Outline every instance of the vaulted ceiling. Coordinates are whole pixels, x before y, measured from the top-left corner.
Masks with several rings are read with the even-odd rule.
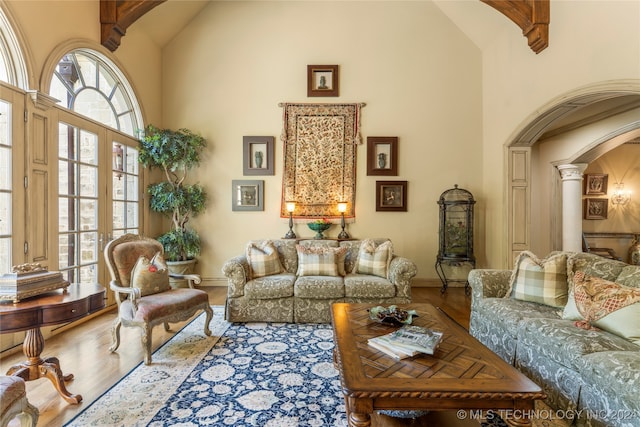
[[[535,53],[539,53],[548,46],[548,28],[550,19],[549,0],[479,0],[494,8],[506,16],[520,28],[527,39],[530,47]],[[120,45],[121,39],[126,33],[127,28],[145,14],[157,6],[165,2],[167,0],[100,0],[101,43],[111,51],[115,51]]]

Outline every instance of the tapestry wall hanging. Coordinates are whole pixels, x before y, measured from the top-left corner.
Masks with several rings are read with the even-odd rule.
[[[360,113],[363,103],[343,104],[307,104],[285,103],[280,105],[283,109],[283,129],[281,137],[284,144],[284,165],[281,210],[281,217],[288,218],[289,214],[286,209],[285,201],[296,201],[296,208],[292,216],[298,218],[339,218],[338,202],[346,201],[348,206],[344,216],[352,219],[355,215],[356,166],[356,147],[361,143],[360,130]]]

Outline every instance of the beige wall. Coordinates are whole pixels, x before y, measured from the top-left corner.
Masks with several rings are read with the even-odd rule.
[[[408,180],[408,213],[375,212],[375,181],[388,178],[366,175],[366,145],[358,146],[356,206],[356,220],[347,229],[356,238],[386,236],[392,239],[397,253],[416,260],[419,278],[436,279],[434,266],[438,243],[438,198],[443,191],[458,184],[480,197],[481,190],[481,60],[479,51],[431,2],[213,2],[164,50],[164,124],[171,127],[185,126],[200,132],[210,141],[204,167],[199,170],[198,180],[207,185],[211,198],[207,212],[193,222],[201,232],[205,244],[199,268],[205,279],[221,278],[220,268],[225,260],[243,252],[247,241],[256,238],[280,238],[288,231],[287,220],[279,218],[283,161],[281,140],[282,112],[279,102],[366,102],[362,112],[362,136],[397,136],[399,140],[399,176],[388,179]],[[270,135],[276,137],[275,176],[245,177],[242,171],[242,135]],[[340,64],[340,98],[306,98],[306,68],[307,64]],[[260,179],[265,181],[265,208],[263,212],[231,212],[231,183],[232,179]],[[311,237],[312,233],[305,225],[296,224],[297,235]],[[340,230],[336,225],[328,234],[335,237]]]
[[[620,182],[624,184],[624,189],[631,192],[631,198],[627,205],[615,205],[609,202],[607,220],[583,220],[583,228],[584,232],[608,233],[622,232],[626,233],[633,232],[640,234],[640,144],[625,144],[608,152],[591,163],[585,171],[585,175],[592,173],[608,175],[608,187],[606,196],[589,196],[593,197],[611,197],[616,188],[615,184]],[[631,243],[631,238],[596,238],[588,240],[593,247],[612,247],[621,258],[626,261],[628,249]]]
[[[554,102],[560,102],[565,95],[596,83],[627,79],[639,79],[640,73],[640,1],[569,1],[551,1],[550,43],[548,48],[536,55],[526,47],[526,41],[519,32],[510,29],[493,38],[493,43],[483,50],[483,155],[482,198],[488,206],[482,218],[486,232],[486,266],[504,266],[510,249],[506,245],[506,204],[503,160],[505,148],[519,131],[541,114],[543,107]],[[532,227],[532,237],[543,235],[544,231]],[[596,139],[587,138],[581,142],[586,145]],[[532,199],[534,205],[541,199]]]
[[[287,220],[277,217],[282,174],[281,111],[278,102],[364,102],[362,136],[399,136],[399,176],[392,179],[409,181],[408,213],[375,213],[374,204],[375,177],[366,176],[366,145],[358,147],[356,221],[348,227],[354,237],[387,236],[393,239],[397,252],[417,261],[420,279],[436,279],[433,267],[437,250],[438,211],[436,202],[440,193],[456,184],[471,191],[476,199],[476,252],[480,266],[504,267],[507,263],[504,150],[515,134],[538,116],[541,108],[583,87],[602,82],[640,77],[640,1],[600,1],[580,2],[557,0],[551,4],[550,46],[536,56],[514,23],[496,25],[481,42],[468,38],[475,23],[494,25],[496,11],[486,8],[472,19],[459,19],[446,8],[430,2],[375,1],[301,2],[211,2],[163,51],[136,25],[131,26],[115,54],[105,53],[118,63],[131,81],[143,109],[146,122],[169,127],[188,127],[205,135],[210,145],[197,179],[208,186],[211,200],[208,211],[193,223],[202,233],[205,245],[199,268],[206,279],[221,279],[220,268],[225,259],[242,252],[245,242],[253,238],[277,238],[287,231]],[[50,53],[73,40],[100,51],[98,1],[10,1],[6,6],[18,27],[27,55],[33,82],[37,85]],[[242,175],[242,139],[243,135],[271,135],[276,137],[276,175],[257,178],[265,180],[265,212],[231,212],[231,179],[253,179]],[[341,96],[337,98],[306,98],[306,64],[340,64]],[[456,2],[458,12],[478,10],[476,2]],[[297,224],[297,235],[310,236],[311,231]],[[157,230],[161,220],[152,218]]]

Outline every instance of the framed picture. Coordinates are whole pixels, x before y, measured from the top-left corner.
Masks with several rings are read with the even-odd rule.
[[[397,157],[397,149],[398,137],[367,137],[367,175],[375,175],[398,176]]]
[[[274,137],[270,136],[243,136],[243,175],[274,175]]]
[[[338,65],[307,65],[307,97],[339,97],[339,82]]]
[[[607,195],[608,174],[587,174],[584,183],[584,195]]]
[[[260,180],[232,180],[232,211],[260,211],[264,210],[263,198],[264,196],[264,181]]]
[[[376,211],[390,211],[407,212],[407,181],[376,181]]]
[[[584,201],[584,219],[591,220],[600,220],[607,219],[608,213],[608,198],[585,198]]]

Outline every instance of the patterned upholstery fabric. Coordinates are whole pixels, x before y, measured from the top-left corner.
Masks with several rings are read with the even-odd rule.
[[[566,319],[567,308],[573,301],[574,281],[577,272],[617,283],[639,287],[640,269],[618,261],[604,258],[594,254],[565,252],[569,298],[566,307],[556,307],[504,297],[510,292],[509,283],[514,270],[472,270],[469,275],[472,294],[470,333],[541,386],[548,396],[545,402],[554,410],[567,411],[574,417],[571,426],[588,427],[639,427],[640,422],[638,418],[640,385],[640,347],[622,336],[603,330],[587,330],[576,327],[573,320]]]
[[[411,281],[417,272],[415,264],[407,259],[390,253],[391,259],[386,261],[387,269],[384,277],[367,274],[352,274],[358,260],[358,256],[363,241],[353,240],[339,242],[334,240],[304,240],[283,239],[271,241],[276,250],[285,273],[251,279],[251,267],[246,255],[232,257],[222,266],[222,272],[228,280],[228,291],[225,316],[228,321],[239,322],[261,321],[326,323],[330,322],[330,306],[336,302],[358,302],[376,305],[409,303],[411,299]],[[304,259],[300,260],[299,251],[309,254],[330,254],[336,262],[337,275],[303,275],[297,274]],[[377,246],[387,243],[383,248],[391,248],[391,242],[387,239],[370,239]],[[251,243],[261,246],[265,241],[255,240]],[[307,274],[306,267],[302,266],[303,273]],[[344,264],[344,276],[340,273]]]
[[[20,414],[26,415],[25,422],[20,424],[36,427],[39,416],[39,412],[37,408],[27,401],[26,386],[23,378],[15,376],[0,376],[0,425],[5,426],[14,418]]]

